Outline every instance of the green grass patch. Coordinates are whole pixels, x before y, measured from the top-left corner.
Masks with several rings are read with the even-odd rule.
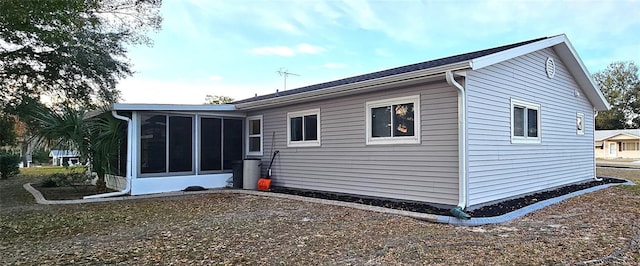
[[[636,194],[639,194],[640,196],[640,185],[636,184],[629,186],[621,186],[628,191],[632,192]]]
[[[58,173],[66,174],[67,173],[81,173],[86,171],[86,167],[82,166],[65,167],[59,166],[50,166],[46,167],[38,167],[20,168],[20,174],[24,176],[47,176]]]

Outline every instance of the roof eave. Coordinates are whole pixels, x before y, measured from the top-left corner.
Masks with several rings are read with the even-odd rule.
[[[403,73],[359,82],[331,87],[318,90],[310,91],[272,98],[243,103],[239,103],[235,105],[237,110],[248,110],[302,102],[313,100],[318,100],[333,97],[383,89],[390,85],[405,83],[422,79],[426,80],[432,78],[444,79],[444,73],[447,71],[454,71],[468,69],[471,67],[469,60],[451,64],[420,70]]]
[[[235,105],[231,104],[216,104],[218,105],[210,104],[193,105],[173,104],[150,104],[128,103],[113,103],[113,110],[120,111],[236,111]]]

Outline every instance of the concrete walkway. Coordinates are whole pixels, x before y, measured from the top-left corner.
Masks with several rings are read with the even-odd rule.
[[[455,217],[430,214],[400,210],[355,203],[313,198],[294,195],[249,190],[229,189],[224,188],[199,191],[186,192],[182,191],[143,195],[88,199],[66,200],[46,200],[40,192],[32,187],[30,183],[24,184],[23,187],[34,196],[37,203],[42,204],[54,205],[65,204],[77,204],[143,199],[202,194],[231,193],[280,198],[351,208],[388,214],[408,217],[420,220],[438,223],[446,223],[455,225],[474,226],[502,223],[510,221],[553,204],[557,203],[569,198],[617,185],[634,185],[629,180],[625,183],[611,184],[606,184],[571,193],[558,197],[542,201],[536,203],[503,215],[492,217],[486,217],[472,218],[469,220],[462,220]]]
[[[596,160],[596,166],[599,167],[608,167],[621,168],[640,169],[640,161],[629,162],[610,160]]]

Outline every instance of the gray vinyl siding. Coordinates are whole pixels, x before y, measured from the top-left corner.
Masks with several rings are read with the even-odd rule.
[[[472,206],[577,182],[587,180],[594,177],[593,108],[564,65],[552,50],[548,48],[512,59],[477,71],[470,71],[467,76],[466,85],[467,92],[468,172],[468,205]],[[541,105],[541,144],[512,144],[510,133],[511,122],[510,111],[510,98]],[[578,112],[583,113],[585,120],[585,135],[576,135],[576,116]],[[547,57],[552,57],[556,65],[555,78],[548,78],[545,71],[545,64]],[[580,96],[573,95],[575,90],[580,91]]]
[[[286,187],[419,201],[448,205],[457,205],[458,191],[457,106],[457,91],[445,83],[441,82],[413,86],[287,106],[251,112],[247,115],[263,115],[264,131],[264,155],[262,159],[262,167],[265,171],[268,166],[272,150],[279,150],[280,154],[273,163],[273,185]],[[365,126],[365,102],[379,100],[420,94],[421,118],[421,144],[366,145]],[[321,147],[287,147],[287,112],[301,111],[320,108],[320,129]],[[275,144],[271,143],[275,131]]]

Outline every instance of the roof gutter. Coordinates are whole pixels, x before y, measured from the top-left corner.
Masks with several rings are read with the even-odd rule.
[[[126,178],[126,185],[124,190],[115,192],[92,195],[83,197],[84,199],[101,198],[119,196],[126,195],[130,193],[131,189],[132,175],[131,176],[132,168],[132,151],[133,129],[131,119],[125,116],[119,115],[116,110],[112,110],[112,116],[117,119],[122,120],[127,122],[127,147]]]
[[[458,129],[459,173],[459,199],[457,207],[451,210],[451,213],[456,217],[466,220],[471,219],[471,216],[463,212],[466,207],[467,197],[467,179],[466,162],[467,160],[466,153],[466,93],[464,87],[456,81],[451,70],[445,71],[445,77],[448,84],[454,87],[458,90]]]
[[[317,100],[325,98],[351,94],[367,91],[373,91],[379,89],[383,89],[390,85],[432,77],[442,76],[447,71],[453,71],[467,69],[471,68],[470,61],[465,61],[457,63],[436,67],[399,74],[348,84],[322,89],[271,98],[267,99],[235,104],[237,110],[246,110],[269,107],[278,105],[291,104],[304,101]]]

